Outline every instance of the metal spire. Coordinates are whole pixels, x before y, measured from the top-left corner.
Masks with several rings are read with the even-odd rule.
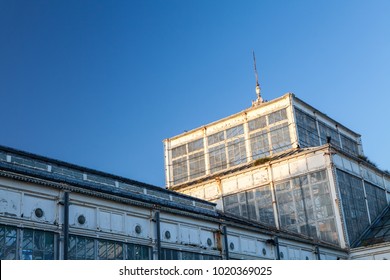
[[[257,98],[256,100],[252,102],[252,106],[255,106],[260,104],[263,103],[263,100],[261,96],[261,89],[258,80],[258,74],[256,64],[256,60],[254,51],[253,51],[254,69],[256,80],[256,90]]]

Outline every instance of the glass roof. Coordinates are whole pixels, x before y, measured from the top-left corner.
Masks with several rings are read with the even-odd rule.
[[[354,247],[365,246],[372,245],[385,242],[390,242],[390,206],[388,206],[384,212],[382,214],[373,224],[360,240]]]

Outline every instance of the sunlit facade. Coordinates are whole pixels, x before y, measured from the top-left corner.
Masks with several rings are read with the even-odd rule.
[[[168,189],[216,203],[218,209],[250,221],[255,221],[277,229],[294,233],[349,249],[357,246],[361,237],[388,206],[390,187],[390,178],[389,174],[376,168],[364,155],[360,135],[351,130],[299,99],[294,95],[289,93],[272,101],[256,103],[248,109],[223,119],[165,140],[166,185]]]
[[[0,146],[0,259],[25,260],[50,260],[54,259],[89,260],[203,260],[238,259],[348,259],[347,251],[335,245],[324,242],[317,242],[309,238],[271,228],[259,222],[242,221],[235,216],[217,211],[214,203],[192,197],[147,184],[13,149]]]

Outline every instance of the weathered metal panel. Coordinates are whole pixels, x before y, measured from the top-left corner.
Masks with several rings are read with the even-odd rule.
[[[257,250],[257,254],[262,257],[264,258],[271,259],[275,259],[275,254],[274,250],[275,248],[271,244],[267,244],[266,242],[257,240],[256,244]]]
[[[69,220],[70,226],[95,230],[97,229],[96,217],[97,209],[92,207],[85,207],[87,206],[77,205],[71,204],[69,207]],[[82,215],[85,219],[85,223],[83,224],[82,225],[79,221],[79,217]]]
[[[242,239],[241,237],[241,252],[247,254],[255,255],[257,253],[256,250],[257,249],[256,244],[256,239],[252,238],[243,237]]]
[[[131,215],[126,215],[125,218],[125,223],[126,227],[125,229],[125,233],[129,235],[138,237],[143,238],[150,238],[152,237],[151,228],[151,222],[149,218],[148,217],[144,217],[144,218]],[[137,226],[139,226],[141,231],[138,234],[137,230]]]
[[[304,158],[296,160],[293,161],[290,161],[290,173],[293,175],[301,174],[302,173],[307,172],[307,170],[306,159]]]
[[[229,248],[228,249],[230,253],[241,253],[240,240],[238,236],[228,234],[228,244]]]
[[[265,168],[257,170],[255,170],[253,172],[253,184],[254,186],[267,183],[269,181],[268,174],[268,170]]]
[[[215,233],[210,230],[206,230],[202,229],[200,232],[200,244],[205,247],[208,248],[216,248],[217,246],[215,239]],[[208,240],[210,240],[211,244],[208,243]]]
[[[180,225],[180,242],[183,244],[200,245],[200,237],[198,231],[199,233],[199,228],[191,226],[188,226]]]
[[[207,198],[208,199],[216,197],[217,197],[221,194],[219,192],[216,184],[211,184],[213,185],[210,185],[204,189],[204,193],[206,194]]]
[[[165,242],[176,243],[180,242],[179,241],[179,239],[178,232],[179,232],[178,228],[178,224],[171,223],[165,222],[161,222],[161,226],[160,224],[161,230],[161,240]]]
[[[307,164],[308,170],[312,171],[313,170],[320,169],[318,168],[323,168],[325,165],[326,164],[324,155],[322,154],[324,153],[319,153],[321,154],[317,154],[307,157]]]
[[[249,188],[253,186],[253,182],[251,174],[247,172],[248,173],[244,173],[238,176],[237,177],[237,184],[239,189],[245,189]]]
[[[99,228],[105,230],[109,230],[111,229],[110,220],[110,212],[105,211],[101,210],[99,212],[98,218],[99,216]]]
[[[323,260],[337,260],[337,256],[335,255],[326,253],[326,254],[321,253],[320,256],[322,261]]]
[[[375,254],[374,257],[375,260],[389,260],[390,258],[390,252],[386,252],[386,253]]]
[[[287,246],[281,245],[280,244],[279,250],[280,254],[280,258],[281,260],[285,260],[290,259],[288,254],[288,250]]]
[[[231,177],[227,179],[222,181],[224,195],[225,194],[231,193],[237,190],[237,183],[236,178],[232,176],[233,177]]]
[[[289,177],[290,173],[289,169],[289,165],[286,163],[282,164],[276,164],[272,166],[273,168],[273,176],[274,180],[284,179],[285,178]]]
[[[314,259],[313,253],[311,251],[305,250],[301,250],[301,259],[306,260],[310,260]]]
[[[194,197],[202,199],[206,199],[207,197],[205,190],[206,189],[202,187],[204,186],[198,186],[193,188],[189,190],[187,191],[189,192],[184,192],[184,193]]]
[[[54,223],[56,219],[56,201],[47,199],[37,196],[30,195],[28,194],[24,194],[23,201],[22,212],[24,215],[24,217],[28,217],[34,220],[42,222]],[[41,217],[37,217],[35,213],[35,210],[39,208],[43,210],[43,216]]]
[[[111,213],[111,231],[116,232],[124,232],[124,214],[122,213]]]
[[[21,199],[22,195],[20,192],[16,192],[9,190],[4,190],[0,189],[0,215],[7,215],[20,217],[21,213]]]
[[[288,259],[291,260],[300,260],[301,258],[301,253],[300,249],[295,247],[291,247],[289,246],[287,250],[288,250]]]

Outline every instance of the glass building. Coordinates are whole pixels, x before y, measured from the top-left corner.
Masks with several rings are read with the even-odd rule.
[[[223,119],[165,140],[165,165],[167,188],[216,203],[218,208],[223,211],[250,221],[255,221],[277,229],[298,234],[345,248],[352,248],[361,237],[388,206],[390,189],[390,175],[378,169],[364,156],[360,135],[329,117],[298,98],[293,94],[289,93],[269,102],[254,102],[250,108]]]
[[[25,260],[73,259],[78,260],[197,260],[246,259],[282,260],[345,259],[390,259],[390,217],[389,213],[390,175],[376,168],[364,155],[359,135],[289,93],[270,102],[255,102],[252,107],[239,113],[164,141],[167,189],[7,147],[0,146],[0,259]]]

